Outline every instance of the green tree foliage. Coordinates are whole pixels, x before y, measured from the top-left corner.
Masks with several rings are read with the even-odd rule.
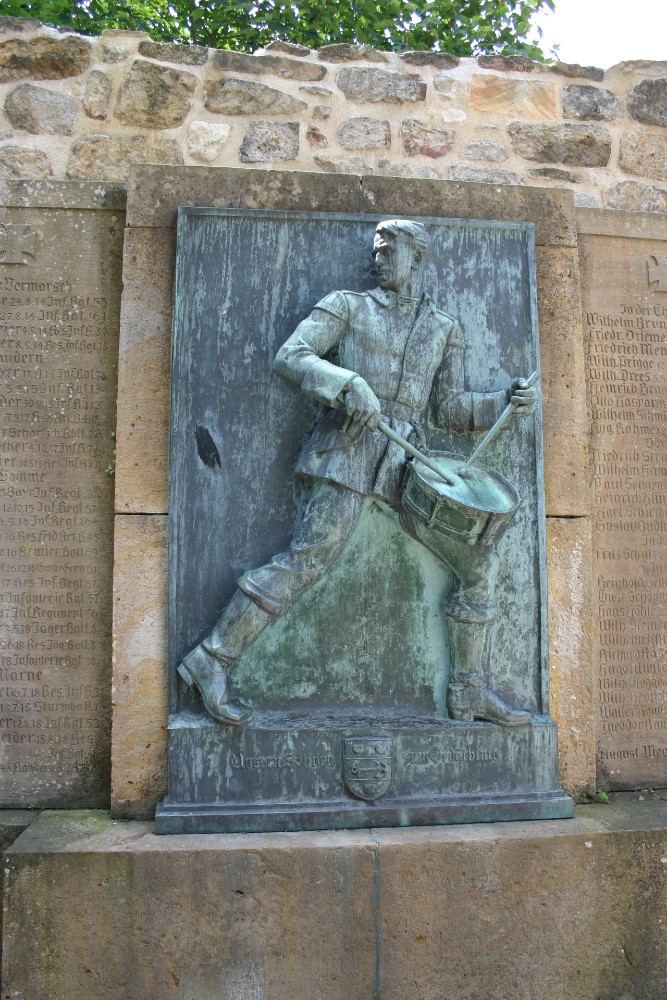
[[[298,0],[294,3],[271,0],[243,0],[234,4],[225,0],[174,0],[168,3],[143,0],[2,0],[2,14],[36,18],[47,24],[66,27],[84,34],[98,34],[105,28],[144,30],[156,40],[180,42],[251,52],[278,38],[314,47],[337,42],[356,42],[387,50],[439,50],[460,56],[488,53],[514,53],[542,59],[540,47],[528,41],[533,13],[542,8],[554,9],[554,0],[357,0]]]

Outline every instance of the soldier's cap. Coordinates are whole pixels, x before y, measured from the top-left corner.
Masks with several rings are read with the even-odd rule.
[[[381,232],[387,232],[395,236],[402,236],[415,245],[415,247],[425,253],[428,247],[428,239],[426,229],[424,225],[420,223],[408,220],[396,219],[382,220],[376,227],[376,231]]]

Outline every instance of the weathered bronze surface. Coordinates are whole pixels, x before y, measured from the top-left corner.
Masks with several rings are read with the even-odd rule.
[[[170,653],[171,695],[169,796],[158,812],[158,830],[287,829],[570,815],[572,803],[558,790],[555,733],[546,702],[545,590],[540,417],[534,388],[521,378],[538,367],[531,226],[516,224],[400,220],[193,209],[180,212],[172,388]],[[480,461],[462,466],[509,404],[515,413]],[[288,395],[270,366],[304,395]],[[408,462],[408,450],[426,451],[426,464]],[[296,522],[289,486],[296,467]]]

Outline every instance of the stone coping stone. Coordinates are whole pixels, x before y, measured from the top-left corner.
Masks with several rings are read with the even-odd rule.
[[[667,213],[652,213],[632,212],[609,209],[580,208],[575,211],[578,232],[590,235],[600,235],[636,239],[659,239],[663,240],[667,238]]]
[[[317,174],[308,172],[253,169],[136,165],[131,168],[128,196],[127,227],[176,227],[176,208],[180,205],[216,207],[326,211],[376,214],[531,221],[536,225],[536,245],[555,245],[576,246],[573,193],[562,189],[526,188],[508,185],[472,183],[358,174]]]
[[[0,850],[4,850],[13,843],[16,838],[36,819],[39,813],[33,810],[0,810]]]
[[[99,209],[125,211],[126,193],[124,187],[111,185],[104,182],[58,181],[17,181],[0,182],[0,205],[9,208],[34,208],[94,210]]]
[[[19,856],[62,854],[121,853],[131,855],[210,851],[226,854],[241,851],[337,848],[390,846],[523,840],[545,841],[557,837],[584,837],[653,832],[667,836],[667,789],[608,793],[608,803],[592,803],[575,806],[573,819],[524,821],[381,829],[258,833],[154,835],[154,822],[112,820],[105,810],[43,810],[38,813],[27,810],[0,810],[0,829],[5,816],[11,817],[8,822],[24,828],[7,853],[15,859]]]

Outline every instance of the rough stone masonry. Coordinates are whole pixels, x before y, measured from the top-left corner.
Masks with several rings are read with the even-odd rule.
[[[667,62],[626,61],[607,70],[560,63],[544,65],[519,57],[488,56],[461,59],[435,52],[384,53],[365,46],[337,44],[314,50],[279,41],[254,54],[154,42],[141,32],[105,31],[99,39],[61,33],[29,19],[0,17],[0,180],[67,179],[126,183],[132,163],[232,166],[275,165],[287,169],[568,188],[578,206],[667,212]]]

